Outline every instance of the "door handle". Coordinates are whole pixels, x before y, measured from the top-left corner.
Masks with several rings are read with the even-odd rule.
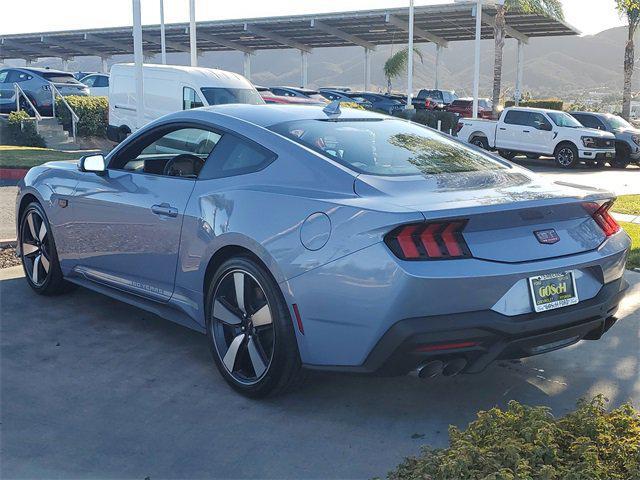
[[[507,129],[503,127],[499,127],[499,130],[504,131]]]
[[[157,205],[157,204],[152,206],[151,209],[152,212],[157,215],[172,217],[177,217],[178,213],[178,209],[167,204],[168,203],[164,203]]]
[[[523,133],[530,133],[530,130],[523,130]]]

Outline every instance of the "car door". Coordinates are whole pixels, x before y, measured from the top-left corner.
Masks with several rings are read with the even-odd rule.
[[[505,115],[503,121],[498,123],[496,131],[496,146],[498,149],[518,151],[522,147],[521,143],[522,139],[522,131],[527,124],[527,112],[519,110],[509,110]]]
[[[8,77],[10,70],[6,69],[1,71],[0,72],[0,108],[4,111],[16,108],[15,107],[15,93],[13,85],[8,81]]]
[[[538,112],[530,112],[528,118],[529,128],[523,129],[523,140],[526,147],[525,151],[546,154],[552,154],[553,152],[551,147],[554,136],[553,127],[554,125],[551,121],[545,114]]]
[[[75,240],[65,254],[73,272],[90,280],[158,301],[169,301],[173,291],[184,211],[196,181],[200,166],[204,163],[220,138],[218,134],[204,127],[181,124],[155,127],[117,150],[108,159],[108,169],[104,174],[82,173],[75,193],[70,202],[73,216],[72,236]]]

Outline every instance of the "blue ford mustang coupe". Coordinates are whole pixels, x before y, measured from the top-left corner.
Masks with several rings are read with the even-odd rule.
[[[480,371],[496,359],[527,357],[560,348],[584,339],[597,340],[614,324],[616,308],[628,285],[622,278],[630,240],[608,213],[614,197],[606,192],[543,181],[528,171],[424,127],[406,121],[364,111],[326,107],[234,104],[168,114],[132,135],[106,156],[87,156],[77,163],[53,162],[31,169],[19,187],[17,206],[19,249],[28,282],[37,294],[61,293],[71,282],[137,306],[206,334],[216,365],[230,386],[253,398],[283,391],[297,382],[305,369],[401,375],[415,369],[421,377]]]

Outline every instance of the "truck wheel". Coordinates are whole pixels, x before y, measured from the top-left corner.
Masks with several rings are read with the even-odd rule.
[[[489,148],[488,140],[484,137],[475,137],[471,140],[471,144],[483,149],[488,150]]]
[[[626,145],[616,145],[616,154],[614,159],[610,163],[611,167],[615,168],[624,169],[629,165],[630,161],[630,155],[631,153],[629,147]]]
[[[556,164],[560,167],[566,169],[575,168],[579,161],[579,156],[577,148],[572,144],[563,144],[557,147],[555,154]]]
[[[512,160],[516,155],[518,153],[513,151],[507,150],[498,150],[499,155],[508,160]]]

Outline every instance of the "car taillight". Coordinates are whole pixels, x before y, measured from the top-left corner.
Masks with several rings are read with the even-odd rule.
[[[472,256],[463,237],[462,233],[468,220],[449,221],[403,225],[388,233],[385,237],[385,243],[396,256],[404,260],[437,260],[467,258]]]
[[[610,237],[619,231],[621,227],[611,215],[609,211],[614,202],[612,201],[601,205],[592,202],[586,203],[584,205],[598,225],[604,233],[606,237]]]
[[[425,108],[429,109],[431,106],[431,101],[428,99],[426,99],[425,102]]]

